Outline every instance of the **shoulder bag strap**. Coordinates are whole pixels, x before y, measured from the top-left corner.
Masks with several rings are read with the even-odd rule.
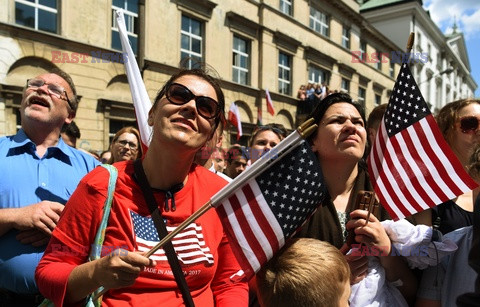
[[[159,212],[157,203],[147,179],[140,158],[134,162],[135,174],[143,193],[145,199],[150,211],[160,239],[168,235],[165,223]],[[193,300],[176,254],[171,241],[168,241],[163,247],[176,281],[181,291],[186,307],[194,306]]]
[[[109,173],[109,177],[108,192],[105,202],[103,210],[103,216],[99,227],[96,234],[94,242],[90,251],[89,257],[89,261],[95,260],[100,258],[103,244],[104,243],[106,226],[107,226],[112,204],[118,173],[117,169],[113,166],[108,164],[102,164],[101,166],[107,169]]]

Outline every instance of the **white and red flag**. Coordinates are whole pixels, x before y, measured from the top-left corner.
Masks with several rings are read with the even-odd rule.
[[[273,106],[273,102],[272,100],[268,89],[265,90],[265,91],[267,107],[267,111],[273,116],[275,113],[274,107]]]
[[[145,153],[150,143],[150,139],[152,134],[152,127],[148,125],[148,113],[152,105],[144,83],[134,54],[129,42],[123,14],[121,10],[116,11],[116,19],[124,57],[124,64],[131,92],[135,113],[143,147]]]
[[[242,128],[240,114],[238,107],[235,103],[236,102],[232,102],[230,106],[229,112],[228,115],[228,121],[237,128],[237,140],[239,140],[242,135]]]
[[[381,203],[389,213],[394,220],[398,220],[442,203],[475,188],[477,184],[469,176],[443,137],[437,124],[422,96],[407,64],[403,64],[398,76],[385,114],[379,128],[376,139],[368,159],[370,178]]]

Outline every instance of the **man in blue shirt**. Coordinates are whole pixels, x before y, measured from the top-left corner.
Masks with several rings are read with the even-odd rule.
[[[75,89],[71,76],[56,68],[50,73],[45,73],[27,81],[23,94],[20,111],[21,117],[21,128],[16,135],[0,138],[0,306],[34,306],[40,299],[34,277],[35,269],[44,251],[65,204],[79,183],[80,179],[100,163],[91,156],[66,145],[60,136],[62,126],[73,121],[78,104]]]

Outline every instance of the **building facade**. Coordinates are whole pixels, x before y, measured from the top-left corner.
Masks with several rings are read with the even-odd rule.
[[[57,67],[69,73],[75,82],[80,101],[75,121],[83,134],[77,146],[87,150],[100,150],[108,148],[112,135],[124,125],[135,125],[135,117],[129,88],[122,61],[121,48],[113,10],[124,10],[127,29],[149,95],[152,100],[165,81],[182,66],[194,65],[198,61],[204,62],[214,68],[220,78],[226,101],[226,111],[234,101],[240,110],[244,135],[239,143],[245,144],[257,121],[258,108],[263,109],[263,123],[277,122],[292,130],[306,117],[298,112],[297,89],[303,84],[310,82],[327,83],[330,89],[348,91],[353,98],[362,102],[368,111],[381,102],[387,102],[399,66],[384,59],[376,61],[366,60],[364,55],[371,55],[381,51],[399,50],[399,47],[373,27],[361,16],[359,4],[355,0],[332,1],[308,0],[67,0],[0,0],[0,81],[0,136],[17,133],[20,123],[19,108],[21,95],[26,79]],[[270,92],[276,112],[273,116],[266,112],[265,92],[267,88]],[[232,128],[225,132],[224,148],[236,142],[236,131]]]
[[[432,20],[427,12],[422,6],[422,0],[370,0],[362,2],[360,12],[372,25],[398,45],[405,46],[407,42],[408,33],[415,32],[415,41],[412,53],[419,59],[412,67],[412,72],[426,101],[430,104],[433,112],[437,111],[447,103],[459,99],[473,97],[477,86],[472,76],[468,55],[463,35],[457,32],[455,25],[453,34],[444,35]]]

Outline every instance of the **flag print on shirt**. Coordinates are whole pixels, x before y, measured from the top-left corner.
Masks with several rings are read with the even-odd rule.
[[[214,258],[205,242],[201,225],[192,223],[171,240],[180,263],[185,266],[194,265],[201,263],[208,267],[214,265]],[[153,220],[151,216],[142,216],[130,210],[133,225],[133,229],[137,246],[137,250],[141,252],[147,252],[152,248],[160,241]],[[169,262],[162,247],[149,258],[158,261]],[[167,229],[168,233],[172,232],[176,227],[167,225]]]

